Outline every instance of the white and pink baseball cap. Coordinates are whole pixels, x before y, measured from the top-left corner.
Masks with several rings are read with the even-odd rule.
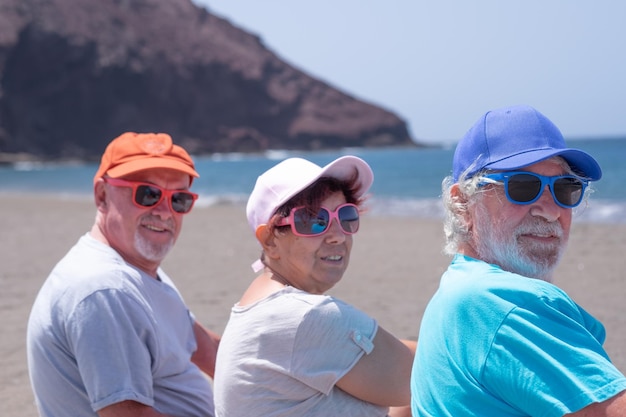
[[[268,170],[258,177],[254,188],[248,200],[246,212],[249,225],[255,231],[261,224],[267,224],[278,208],[320,178],[329,177],[341,180],[348,180],[357,172],[357,190],[354,197],[359,198],[367,193],[373,182],[374,177],[370,166],[363,160],[355,156],[343,156],[322,167],[302,158],[288,158]]]

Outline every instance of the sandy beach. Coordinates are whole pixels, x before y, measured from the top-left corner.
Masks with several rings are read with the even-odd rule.
[[[0,344],[0,416],[33,417],[36,411],[27,373],[25,346],[26,324],[32,303],[39,288],[53,266],[93,223],[95,208],[89,199],[58,199],[24,195],[3,194],[0,206],[1,242],[0,291],[0,310],[3,320]],[[422,313],[449,261],[441,252],[443,241],[441,221],[412,218],[384,218],[365,215],[353,248],[351,264],[341,283],[332,290],[332,294],[354,304],[378,319],[382,326],[401,338],[416,339]],[[254,276],[249,264],[258,258],[259,248],[247,224],[243,206],[196,207],[186,218],[182,236],[163,266],[175,281],[191,309],[204,325],[221,333],[226,323],[230,308]],[[582,306],[601,320],[607,328],[606,350],[620,370],[626,371],[626,310],[623,299],[626,294],[624,250],[626,246],[626,225],[577,224],[575,219],[569,248],[558,270],[555,283],[565,290]]]

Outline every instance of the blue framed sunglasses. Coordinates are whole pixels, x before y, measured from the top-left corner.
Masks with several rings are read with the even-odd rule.
[[[487,174],[482,177],[488,179],[505,184],[504,185],[506,196],[509,201],[515,204],[525,205],[533,203],[540,198],[546,185],[548,185],[553,198],[556,204],[564,208],[573,208],[577,206],[581,203],[585,190],[588,185],[588,180],[573,175],[545,176],[531,172],[521,171]],[[484,182],[479,185],[487,185],[489,182]]]

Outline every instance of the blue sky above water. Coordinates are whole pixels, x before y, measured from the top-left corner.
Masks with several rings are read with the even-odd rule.
[[[387,2],[368,0],[321,0],[314,2],[267,0],[193,0],[214,13],[227,18],[236,25],[260,36],[266,45],[286,61],[347,93],[395,112],[407,122],[413,137],[421,142],[444,143],[457,141],[482,113],[493,108],[517,104],[531,104],[556,123],[567,138],[626,137],[626,26],[623,22],[626,11],[626,2],[619,0],[580,1],[564,0],[484,0],[467,2],[446,0],[433,2],[395,0]]]

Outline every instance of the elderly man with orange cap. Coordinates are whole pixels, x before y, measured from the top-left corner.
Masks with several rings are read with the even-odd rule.
[[[94,225],[53,269],[36,298],[28,323],[27,344],[30,377],[40,416],[186,416],[213,416],[213,396],[208,376],[213,377],[219,336],[201,326],[189,311],[174,284],[159,266],[176,241],[181,229],[184,215],[190,211],[198,196],[188,189],[197,176],[193,161],[184,149],[174,144],[168,134],[136,133],[128,132],[114,139],[106,149],[94,180],[94,194],[97,211]]]

